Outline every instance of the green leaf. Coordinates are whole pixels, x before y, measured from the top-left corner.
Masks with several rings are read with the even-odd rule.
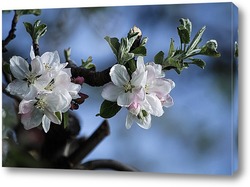
[[[93,61],[92,56],[89,56],[87,60],[86,59],[86,63],[82,58],[81,62],[82,60],[82,64],[81,67],[83,67],[87,69],[90,69],[95,70],[96,68],[96,66],[91,62]]]
[[[202,46],[200,53],[201,54],[209,56],[218,57],[220,57],[220,53],[217,50],[218,44],[217,46],[217,41],[215,40],[209,40],[209,42],[208,40],[204,46]]]
[[[63,114],[63,122],[64,128],[67,128],[68,127],[69,119],[69,114],[70,113],[66,112],[64,113]]]
[[[178,33],[181,41],[181,43],[188,44],[190,41],[191,34],[192,28],[192,24],[189,19],[185,19],[183,18],[179,20],[181,24],[178,28],[177,26]]]
[[[197,46],[200,42],[201,40],[201,38],[206,28],[205,26],[201,28],[196,34],[194,38],[187,49],[186,56],[189,56],[192,52]]]
[[[56,117],[61,121],[62,121],[62,113],[60,112],[55,112]]]
[[[127,63],[125,62],[127,62],[133,58],[134,58],[135,55],[132,53],[124,53],[122,59],[121,60],[123,65]]]
[[[33,34],[33,27],[31,23],[25,22],[23,23],[25,27],[27,32],[32,36]]]
[[[41,10],[39,9],[29,9],[25,10],[16,10],[16,14],[20,15],[18,16],[25,15],[32,14],[36,16],[39,16],[41,14]]]
[[[108,36],[107,35],[104,39],[107,41],[116,57],[118,58],[118,53],[120,46],[119,40],[116,38],[111,38]]]
[[[43,36],[47,31],[47,26],[44,24],[40,24],[42,25],[37,26],[35,30],[36,34],[36,37],[39,38]]]
[[[102,104],[101,105],[100,112],[101,113],[97,114],[104,118],[110,118],[117,114],[121,108],[122,107],[118,106],[116,102],[112,102],[110,101],[104,100]]]
[[[147,51],[145,47],[144,46],[140,46],[131,51],[132,54],[133,52],[135,56],[146,56]]]
[[[4,63],[3,66],[3,71],[7,74],[11,74],[10,68],[10,64],[8,63]]]
[[[168,54],[168,58],[171,57],[173,57],[176,51],[174,47],[174,41],[171,37],[170,47],[169,48]]]
[[[190,59],[193,61],[189,64],[194,64],[200,67],[200,68],[204,69],[206,64],[205,61],[204,61],[200,59]]]
[[[157,64],[161,64],[162,66],[164,59],[164,53],[165,52],[161,51],[160,52],[156,54],[154,58],[154,62]]]
[[[31,23],[25,22],[24,21],[24,25],[26,29],[26,30],[30,35],[33,41],[34,42],[38,44],[39,39],[47,32],[47,26],[45,24],[41,24],[40,26],[40,22],[42,21],[38,20],[32,25]]]

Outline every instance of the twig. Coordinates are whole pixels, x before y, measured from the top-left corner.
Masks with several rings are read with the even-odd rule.
[[[81,67],[76,66],[72,61],[68,61],[69,65],[66,67],[71,68],[72,77],[75,78],[79,76],[85,77],[84,78],[84,82],[89,85],[92,86],[102,86],[111,81],[111,79],[109,73],[111,68],[108,68],[100,72],[98,72]]]
[[[100,143],[110,132],[109,126],[107,120],[104,120],[102,123],[88,139],[80,144],[78,148],[68,157],[69,162],[72,167],[73,168],[81,162],[83,158],[84,158]]]
[[[135,168],[124,164],[114,160],[108,159],[101,159],[97,160],[94,160],[86,162],[81,165],[82,167],[82,169],[92,170],[99,169],[110,169],[120,171],[139,171],[139,170]]]
[[[17,13],[16,12],[15,10],[14,12],[14,16],[12,20],[11,28],[8,35],[5,39],[6,40],[2,40],[2,52],[7,52],[6,45],[8,45],[8,43],[16,37],[15,32],[16,31],[16,27],[19,17]]]

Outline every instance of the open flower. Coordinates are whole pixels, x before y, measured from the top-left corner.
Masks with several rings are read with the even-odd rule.
[[[137,61],[137,70],[132,73],[131,78],[127,71],[126,67],[123,65],[117,64],[112,67],[110,71],[110,74],[112,82],[107,84],[104,88],[102,92],[102,97],[107,100],[112,101],[116,101],[118,105],[124,107],[128,107],[136,100],[141,101],[145,99],[145,94],[144,89],[146,82],[146,78],[147,74],[146,72],[141,70],[140,66],[142,65],[140,61]]]
[[[170,94],[171,90],[175,87],[175,83],[169,79],[164,79],[165,75],[162,70],[162,66],[153,62],[145,64],[142,56],[137,57],[137,65],[135,70],[130,77],[125,66],[121,65],[115,65],[111,68],[110,73],[111,78],[112,82],[106,85],[103,90],[102,95],[104,99],[114,102],[117,102],[118,105],[127,108],[128,112],[125,125],[127,129],[131,128],[134,121],[142,128],[147,129],[151,127],[151,115],[159,117],[163,115],[164,111],[162,106],[169,107],[173,105],[173,100]]]
[[[34,53],[33,48],[31,48],[30,56],[32,60],[30,65],[29,63],[21,57],[15,56],[10,59],[10,69],[13,75],[16,79],[7,86],[7,89],[11,94],[19,96],[22,100],[19,105],[19,114],[21,114],[21,121],[25,129],[30,129],[39,126],[41,123],[45,132],[49,131],[51,121],[56,124],[61,124],[62,120],[62,113],[66,112],[70,109],[72,100],[75,99],[81,98],[78,94],[81,88],[81,85],[71,82],[71,72],[70,68],[64,68],[68,64],[66,63],[61,64],[59,56],[57,51],[53,52],[47,52],[41,56],[35,56]]]
[[[39,94],[37,89],[32,85],[30,91],[30,92],[26,97],[26,98],[21,101],[19,105],[19,114],[21,114],[21,121],[24,126],[25,129],[30,129],[39,126],[42,122],[42,126],[45,132],[48,132],[50,125],[51,120],[52,122],[57,124],[61,124],[62,116],[62,112],[67,110],[70,106],[70,95],[66,92],[65,91],[57,92],[43,93]]]

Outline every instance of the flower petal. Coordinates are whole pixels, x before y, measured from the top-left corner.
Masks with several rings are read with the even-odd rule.
[[[162,107],[162,103],[161,102],[157,96],[152,94],[147,94],[146,97],[147,102],[149,103],[152,109],[152,110],[151,114],[158,117],[163,115],[164,111]]]
[[[149,86],[147,91],[149,92],[147,93],[154,93],[160,98],[169,93],[171,90],[172,84],[171,86],[170,82],[165,79],[161,78],[162,79],[155,79]]]
[[[127,92],[128,93],[123,93],[118,96],[117,101],[117,105],[124,107],[129,107],[132,103],[134,101],[135,95],[133,93]]]
[[[25,114],[30,112],[34,110],[34,105],[36,102],[36,100],[22,100],[19,105],[19,112],[17,113],[21,114]]]
[[[51,121],[56,124],[61,124],[62,120],[61,122],[61,119],[58,118],[54,112],[48,111],[50,110],[45,109],[44,112],[44,113],[50,121]],[[59,117],[62,118],[62,116],[61,112],[59,112],[57,113],[61,116]]]
[[[6,89],[9,93],[10,91],[10,94],[18,96],[22,98],[24,98],[25,94],[26,96],[27,94],[30,90],[29,86],[28,88],[28,83],[25,81],[19,79],[15,79],[15,80],[8,84],[7,88]]]
[[[35,57],[35,55],[33,45],[31,45],[30,56],[30,57],[32,61]]]
[[[110,101],[114,102],[117,101],[118,96],[124,92],[123,88],[119,87],[118,87],[112,83],[111,82],[105,85],[101,94],[104,99]]]
[[[42,62],[46,64],[47,66],[52,67],[60,65],[60,59],[59,55],[57,51],[53,52],[46,52],[41,56]]]
[[[168,107],[167,108],[172,106],[173,104],[174,106],[174,102],[172,97],[168,94],[165,96],[163,96],[165,97],[161,99],[162,104],[164,107]]]
[[[22,114],[21,117],[21,121],[24,126],[25,129],[28,130],[35,127],[39,126],[41,124],[43,115],[44,115],[42,110],[41,110],[34,108],[35,109],[25,114]]]
[[[134,118],[135,122],[142,128],[145,129],[149,129],[151,126],[151,116],[149,113],[148,115],[141,119],[140,119],[137,117]]]
[[[14,77],[18,79],[24,79],[28,77],[30,75],[29,66],[28,62],[26,60],[19,56],[13,56],[10,60],[10,69]]]
[[[38,57],[34,58],[31,62],[31,71],[32,75],[33,75],[37,76],[42,74],[43,73],[45,69],[40,57]]]
[[[132,113],[128,112],[126,119],[125,127],[128,129],[130,129],[133,123],[134,119],[134,115]]]
[[[49,130],[51,121],[50,120],[45,114],[42,119],[42,126],[46,134]]]
[[[115,65],[111,68],[110,73],[111,79],[114,84],[119,87],[122,87],[128,83],[130,79],[130,77],[125,66],[118,64]]]

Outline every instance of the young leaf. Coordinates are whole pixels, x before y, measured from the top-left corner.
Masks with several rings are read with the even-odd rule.
[[[156,54],[154,58],[154,62],[157,64],[161,64],[162,66],[164,59],[164,53],[165,52],[161,51],[160,52]]]
[[[207,55],[208,56],[219,57],[220,55],[220,54],[217,50],[218,45],[216,40],[210,40],[203,46],[202,47],[200,53],[201,54]]]
[[[205,26],[201,28],[197,33],[187,49],[186,56],[189,56],[192,52],[197,46],[198,44],[201,40],[201,38],[206,28]]]
[[[204,69],[206,64],[203,60],[199,59],[190,59],[193,61],[189,64],[194,64],[198,66],[203,69]]]
[[[117,114],[121,108],[122,107],[118,106],[116,102],[112,102],[110,101],[104,100],[102,104],[101,105],[100,112],[101,113],[97,114],[104,118],[110,118]]]
[[[190,41],[191,34],[192,28],[192,24],[189,19],[185,19],[183,18],[179,20],[181,24],[178,28],[177,26],[178,33],[181,41],[181,43],[188,44]]]
[[[116,38],[111,38],[108,36],[107,35],[104,39],[107,41],[116,57],[118,58],[118,53],[120,46],[119,40]]]
[[[147,51],[145,47],[144,46],[140,46],[131,51],[132,54],[133,52],[135,56],[146,56]]]

